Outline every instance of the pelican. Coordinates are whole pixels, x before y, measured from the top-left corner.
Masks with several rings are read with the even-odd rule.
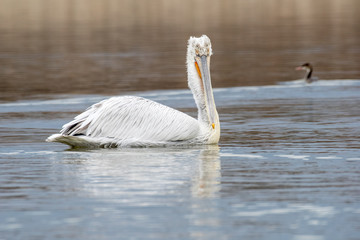
[[[312,77],[313,68],[311,64],[309,63],[305,63],[300,66],[296,67],[295,70],[305,70],[307,72],[305,76],[305,78],[304,78],[307,83],[311,83],[317,80],[317,78]]]
[[[105,148],[116,147],[143,147],[177,145],[208,144],[217,144],[220,137],[220,126],[219,117],[216,108],[212,89],[210,73],[210,59],[212,52],[210,39],[205,35],[198,38],[192,37],[188,40],[187,53],[187,67],[188,85],[192,93],[198,109],[198,118],[196,119],[188,115],[177,110],[145,98],[134,96],[127,96],[113,97],[95,104],[91,106],[84,112],[75,117],[72,121],[64,125],[59,134],[54,134],[47,138],[47,142],[59,142],[75,148],[88,148],[101,147]]]

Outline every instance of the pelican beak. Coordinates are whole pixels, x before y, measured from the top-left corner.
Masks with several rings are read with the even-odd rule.
[[[216,109],[214,100],[213,95],[211,82],[210,71],[210,59],[207,55],[203,55],[201,56],[196,56],[195,59],[196,60],[195,65],[200,78],[201,78],[202,82],[204,95],[205,99],[206,107],[209,119],[210,124],[213,129],[215,129],[216,115]]]

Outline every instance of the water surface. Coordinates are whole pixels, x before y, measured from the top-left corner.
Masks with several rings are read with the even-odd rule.
[[[358,239],[360,232],[360,166],[360,116],[358,112],[360,80],[322,80],[310,86],[297,81],[279,85],[255,87],[218,88],[214,90],[221,121],[222,133],[219,146],[202,146],[177,148],[105,149],[82,151],[67,150],[67,145],[43,142],[48,135],[57,131],[66,122],[89,105],[106,97],[99,95],[66,95],[59,99],[18,101],[0,105],[1,176],[0,204],[1,208],[0,233],[2,239],[143,239],[314,239]],[[189,90],[168,90],[162,91],[140,92],[136,94],[179,109],[191,115],[196,115],[196,110]]]

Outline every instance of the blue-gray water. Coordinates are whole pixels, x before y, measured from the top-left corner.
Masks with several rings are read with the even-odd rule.
[[[65,145],[44,142],[47,136],[58,131],[62,125],[90,105],[107,97],[98,95],[66,95],[48,100],[22,100],[0,104],[0,239],[225,239],[233,239],[354,240],[360,238],[360,85],[360,80],[322,80],[311,85],[306,85],[298,81],[292,81],[276,85],[251,87],[217,88],[214,92],[222,129],[219,146],[188,147],[180,148],[106,149],[83,151],[68,150]],[[189,90],[167,90],[135,93],[181,110],[196,117],[195,105]]]

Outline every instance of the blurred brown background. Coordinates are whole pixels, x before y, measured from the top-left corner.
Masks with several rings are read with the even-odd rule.
[[[293,70],[296,66],[308,61],[315,65],[315,76],[326,79],[360,79],[360,1],[356,0],[198,0],[151,0],[0,0],[0,101],[9,101],[27,98],[52,97],[56,94],[122,94],[132,91],[187,88],[185,61],[187,39],[192,35],[198,36],[204,34],[208,35],[212,41],[214,55],[211,64],[213,87],[226,87],[250,85],[265,85],[302,78],[304,74]]]

